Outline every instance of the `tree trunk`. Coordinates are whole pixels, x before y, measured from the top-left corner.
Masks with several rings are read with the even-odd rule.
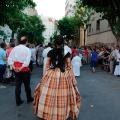
[[[113,35],[115,36],[117,41],[117,45],[119,45],[120,47],[120,35],[116,34]]]
[[[114,24],[112,24],[112,23],[109,19],[108,21],[111,28],[111,30],[116,39],[117,43],[117,45],[120,45],[120,32],[118,33],[117,34],[113,32],[114,30],[114,26],[113,28]]]
[[[12,31],[11,39],[14,40],[14,32]]]

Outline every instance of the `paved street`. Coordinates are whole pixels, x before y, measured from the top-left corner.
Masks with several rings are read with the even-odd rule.
[[[92,73],[89,67],[90,66],[83,66],[81,70],[81,75],[78,79],[77,77],[78,85],[78,87],[82,97],[82,103],[80,113],[78,120],[120,120],[120,77],[115,77],[103,71],[99,70],[98,69],[96,73]],[[33,114],[33,110],[32,103],[27,104],[26,100],[25,91],[24,93],[24,88],[22,85],[22,93],[21,95],[24,102],[21,106],[17,107],[15,104],[14,86],[7,85],[7,88],[5,89],[0,89],[0,120],[40,120],[37,116]],[[34,73],[31,80],[32,93],[32,95],[37,84],[42,76],[42,67],[40,67],[34,69]]]

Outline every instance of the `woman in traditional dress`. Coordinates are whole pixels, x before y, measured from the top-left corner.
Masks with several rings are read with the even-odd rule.
[[[64,50],[64,42],[62,36],[58,35],[55,39],[55,48],[54,48],[48,53],[48,57],[46,65],[45,73],[40,82],[37,86],[34,93],[34,113],[38,115],[37,116],[46,120],[65,120],[70,117],[74,119],[78,117],[80,107],[81,103],[81,97],[78,90],[76,85],[77,83],[74,75],[72,69],[70,61],[70,54],[68,51]]]

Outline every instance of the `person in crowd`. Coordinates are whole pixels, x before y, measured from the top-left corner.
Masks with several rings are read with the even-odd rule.
[[[120,75],[120,49],[116,57],[117,61],[119,64],[115,66],[114,76],[115,74],[115,76]]]
[[[95,69],[97,65],[98,59],[98,55],[95,48],[94,48],[91,53],[91,62],[92,72],[94,73],[96,70]]]
[[[39,67],[38,60],[38,50],[39,46],[38,44],[35,48],[36,50],[36,63],[37,67]]]
[[[80,67],[82,66],[81,62],[81,58],[79,57],[79,53],[76,53],[75,57],[72,59],[71,63],[73,67],[73,70],[75,77],[79,77],[80,75]]]
[[[15,43],[13,42],[11,42],[9,46],[11,46],[6,50],[7,56],[9,56],[12,50],[15,46]]]
[[[47,60],[47,55],[50,50],[51,50],[51,45],[53,44],[49,43],[48,42],[48,47],[47,48],[43,50],[42,57],[44,58],[43,67],[43,76],[44,74],[45,68]]]
[[[92,50],[90,46],[88,48],[88,63],[92,62],[91,61],[91,54]]]
[[[119,52],[119,45],[117,45],[115,51],[115,60],[117,60],[117,55]]]
[[[113,74],[114,70],[114,66],[115,54],[116,54],[115,51],[114,47],[111,47],[111,52],[109,58],[109,63],[110,61],[109,66],[110,70],[110,74]]]
[[[44,49],[42,44],[41,44],[38,49],[38,62],[39,66],[42,65],[43,65],[43,60],[42,53]]]
[[[7,66],[5,74],[5,78],[10,79],[8,80],[12,82],[11,86],[12,85],[14,85],[15,84],[14,79],[14,72],[12,68],[12,66],[8,65],[8,61],[7,64]],[[8,58],[11,52],[15,46],[15,43],[14,42],[10,42],[8,49],[6,49],[7,56]]]
[[[37,65],[36,64],[36,49],[34,44],[32,44],[33,56],[33,66]]]
[[[76,53],[78,53],[78,51],[75,45],[72,51],[72,58],[75,57]]]
[[[104,53],[103,63],[104,65],[104,71],[108,72],[109,68],[109,56],[110,54],[109,50],[105,48]]]
[[[78,50],[79,56],[82,60],[82,50],[80,46]]]
[[[78,117],[81,101],[81,97],[79,93],[78,89],[76,85],[77,83],[74,75],[72,70],[70,57],[70,53],[66,50],[64,48],[64,44],[63,37],[59,35],[57,35],[55,39],[55,48],[49,51],[47,60],[46,67],[44,75],[41,80],[38,84],[35,90],[34,95],[34,104],[33,102],[34,108],[34,113],[39,117],[46,120],[65,120],[69,117],[75,119]],[[52,67],[51,65],[52,63]]]
[[[101,48],[100,53],[98,55],[98,68],[102,68],[104,55],[104,50],[105,49]]]
[[[28,40],[26,36],[22,36],[24,37],[21,37],[20,41],[20,45],[17,46],[13,48],[13,49],[10,54],[8,58],[8,63],[10,66],[11,64],[14,70],[15,76],[15,90],[16,106],[17,106],[21,105],[24,101],[22,100],[20,94],[21,96],[21,86],[23,81],[24,84],[26,93],[27,101],[28,103],[33,101],[33,99],[31,95],[30,80],[30,72],[29,65],[31,57],[31,53],[30,49],[25,46],[28,44]]]
[[[33,65],[35,52],[33,48],[32,49],[32,44],[29,44],[29,48],[31,52],[31,57],[30,61],[29,66],[31,73],[32,75],[33,73]]]
[[[6,66],[7,56],[6,58],[6,53],[5,48],[6,50],[6,45],[3,41],[0,45],[0,89],[5,88],[7,87],[3,85],[4,80],[3,79],[3,75],[5,74]]]
[[[72,52],[71,49],[68,45],[67,42],[64,42],[64,49],[68,51],[69,51],[69,52],[72,56]]]
[[[88,52],[87,47],[84,47],[83,54],[83,61],[85,61],[85,64],[88,64]]]

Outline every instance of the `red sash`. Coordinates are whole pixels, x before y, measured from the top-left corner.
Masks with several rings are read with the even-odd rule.
[[[14,62],[14,66],[18,68],[20,68],[21,67],[23,63],[18,62]],[[28,68],[30,67],[25,67],[20,71],[23,72],[31,70]]]

